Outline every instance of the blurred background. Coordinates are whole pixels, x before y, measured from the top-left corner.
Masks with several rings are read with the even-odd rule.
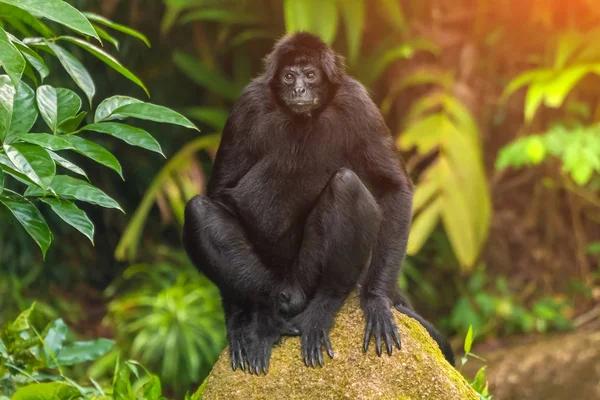
[[[62,317],[79,338],[113,337],[116,346],[82,373],[101,380],[119,357],[135,358],[160,377],[167,392],[177,396],[200,385],[226,343],[223,317],[217,290],[191,266],[182,249],[180,238],[183,209],[187,199],[205,189],[219,134],[230,110],[245,85],[262,71],[262,60],[278,37],[290,30],[313,31],[346,57],[348,72],[367,86],[396,138],[416,187],[414,217],[408,255],[400,281],[417,309],[450,337],[458,353],[470,325],[475,333],[474,353],[486,360],[490,391],[496,399],[600,399],[600,46],[600,9],[594,0],[296,0],[72,0],[72,5],[137,29],[149,37],[152,49],[132,38],[120,37],[119,59],[141,78],[152,94],[152,102],[178,110],[199,126],[202,133],[171,126],[154,131],[168,159],[110,142],[102,143],[122,161],[126,182],[89,161],[80,160],[89,177],[120,203],[126,213],[94,207],[84,208],[96,226],[95,246],[73,229],[44,213],[56,237],[44,260],[34,241],[6,215],[0,213],[0,325],[9,322],[36,300],[36,308],[50,318]],[[117,93],[140,97],[144,93],[93,57],[80,53],[102,98]],[[467,363],[462,373],[472,378],[480,362]]]

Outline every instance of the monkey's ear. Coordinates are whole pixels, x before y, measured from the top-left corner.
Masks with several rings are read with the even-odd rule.
[[[321,52],[321,65],[329,81],[333,84],[338,85],[342,83],[342,80],[345,73],[345,61],[344,57],[328,49]]]

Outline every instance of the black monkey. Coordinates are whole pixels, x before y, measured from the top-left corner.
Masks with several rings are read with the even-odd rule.
[[[400,349],[400,338],[391,313],[391,306],[419,321],[439,344],[447,359],[453,364],[453,353],[447,342],[432,325],[416,314],[398,288],[397,279],[405,253],[411,218],[413,187],[382,116],[363,86],[344,72],[343,59],[314,35],[297,32],[280,40],[266,59],[266,71],[247,86],[227,121],[205,197],[197,196],[190,200],[185,209],[184,242],[187,252],[197,267],[219,287],[225,312],[232,367],[245,369],[246,361],[251,373],[267,373],[272,345],[283,335],[301,334],[303,359],[308,366],[323,365],[323,347],[331,358],[333,354],[328,334],[336,314],[350,292],[360,283],[361,303],[367,320],[363,348],[367,350],[370,339],[374,335],[377,355],[381,355],[383,341],[389,355],[395,345]]]

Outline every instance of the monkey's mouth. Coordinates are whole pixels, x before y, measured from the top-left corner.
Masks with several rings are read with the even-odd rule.
[[[319,99],[315,98],[311,100],[304,100],[296,101],[291,104],[293,106],[299,107],[303,107],[316,105],[318,104],[318,100]]]

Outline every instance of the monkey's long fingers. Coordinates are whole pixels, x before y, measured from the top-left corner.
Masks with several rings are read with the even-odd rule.
[[[380,321],[376,319],[375,326],[375,334],[374,332],[376,343],[376,352],[378,356],[381,356],[382,352],[382,325]]]
[[[388,329],[387,328],[384,332],[384,337],[387,351],[388,355],[392,356],[393,346],[392,338]]]
[[[326,334],[324,339],[327,353],[330,358],[334,358],[334,354],[330,340],[328,334]]]
[[[324,339],[323,341],[323,336],[320,335],[318,342],[318,346],[316,347],[316,351],[319,365],[322,367],[324,366],[323,354],[322,353],[322,348],[325,344]]]
[[[363,346],[363,350],[365,353],[368,349],[369,344],[373,329],[373,326],[372,319],[367,316],[367,319],[365,331]]]
[[[399,332],[394,322],[392,325],[392,328],[393,338],[396,345],[399,350],[401,349],[401,342]]]

